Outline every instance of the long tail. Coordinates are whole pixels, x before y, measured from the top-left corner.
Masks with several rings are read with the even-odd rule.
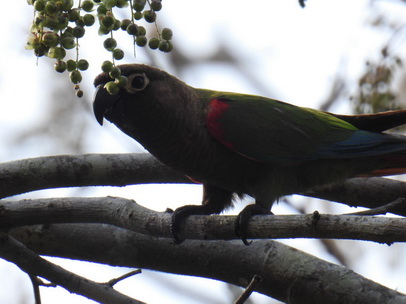
[[[377,157],[380,159],[385,160],[386,164],[382,167],[371,172],[357,176],[360,177],[373,177],[386,176],[393,175],[406,174],[406,151],[402,151],[379,156]]]
[[[406,110],[400,110],[396,111],[391,111],[373,114],[351,115],[340,115],[328,113],[351,124],[358,128],[358,129],[375,132],[380,132],[399,126],[406,124]]]
[[[359,129],[372,132],[382,132],[386,130],[406,124],[406,110],[400,110],[396,111],[391,111],[373,114],[351,115],[340,115],[329,113],[353,125]],[[382,167],[369,173],[360,175],[363,177],[370,177],[394,175],[402,174],[406,174],[406,151],[400,150],[402,151],[393,152],[376,157],[385,160],[386,164]]]

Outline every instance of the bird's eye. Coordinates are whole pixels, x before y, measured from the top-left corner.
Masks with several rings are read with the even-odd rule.
[[[149,80],[145,74],[146,73],[141,73],[143,74],[133,74],[128,77],[128,83],[126,87],[126,90],[130,93],[136,93],[137,91],[141,91],[145,89],[149,82]]]
[[[144,87],[144,78],[141,76],[135,76],[132,80],[131,84],[132,88],[136,89],[140,89]]]

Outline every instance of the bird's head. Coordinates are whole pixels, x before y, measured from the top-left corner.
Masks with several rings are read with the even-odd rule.
[[[143,110],[147,107],[156,109],[177,106],[173,104],[183,89],[184,90],[185,84],[176,78],[156,68],[147,65],[135,64],[118,65],[122,75],[127,77],[128,81],[124,87],[120,87],[119,92],[115,95],[110,95],[105,88],[105,84],[113,79],[106,73],[102,73],[96,77],[94,84],[96,88],[93,104],[93,110],[96,118],[101,126],[103,123],[103,117],[118,125],[125,124],[134,119],[134,114],[142,111],[144,115],[149,115]]]

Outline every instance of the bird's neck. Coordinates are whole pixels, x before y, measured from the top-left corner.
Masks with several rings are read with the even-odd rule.
[[[135,123],[127,122],[128,128],[124,125],[119,127],[123,131],[134,138],[148,150],[152,154],[164,163],[181,171],[184,168],[178,168],[179,164],[185,162],[196,162],[196,158],[203,157],[210,154],[211,145],[206,143],[212,140],[205,127],[205,117],[204,105],[193,91],[184,93],[182,100],[175,100],[165,99],[154,101],[150,100],[144,104],[139,104],[139,108],[134,111],[132,121]]]

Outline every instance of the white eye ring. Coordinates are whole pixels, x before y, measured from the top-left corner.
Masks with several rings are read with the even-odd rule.
[[[125,88],[129,93],[133,93],[133,94],[139,91],[141,91],[145,89],[149,83],[149,79],[147,77],[145,73],[138,74],[137,72],[137,74],[133,74],[128,77],[128,82]]]

